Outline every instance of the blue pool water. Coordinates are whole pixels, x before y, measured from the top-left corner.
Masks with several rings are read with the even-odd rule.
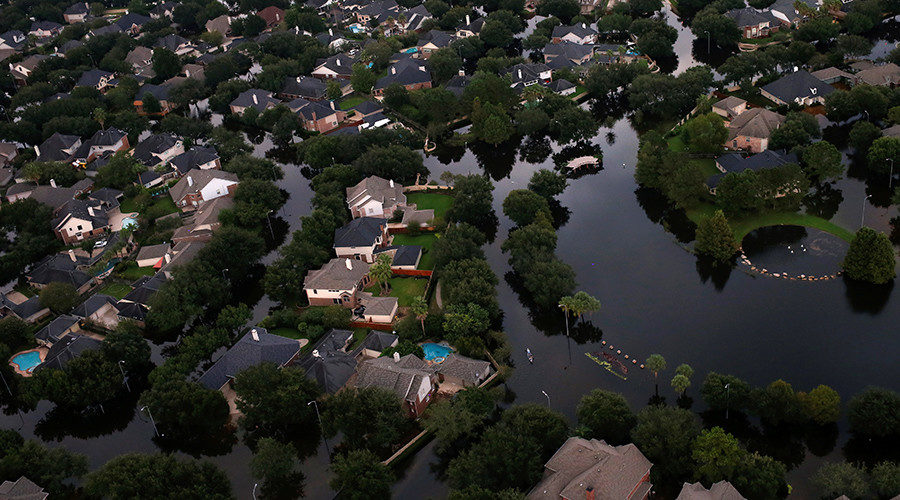
[[[453,352],[452,349],[443,345],[435,343],[425,343],[421,345],[423,351],[425,360],[433,361],[438,363],[442,362],[447,355]]]
[[[30,351],[30,352],[19,354],[12,358],[11,362],[17,365],[19,369],[28,373],[31,373],[34,368],[41,363],[40,353],[36,351]]]
[[[130,227],[137,227],[137,222],[134,218],[130,217],[127,217],[122,219],[122,228],[124,229]]]

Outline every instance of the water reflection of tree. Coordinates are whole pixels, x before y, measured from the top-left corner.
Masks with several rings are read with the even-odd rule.
[[[844,277],[844,282],[846,287],[845,294],[854,312],[861,313],[866,313],[873,315],[880,313],[887,303],[891,294],[894,284],[893,280],[883,285],[877,285],[856,281]]]
[[[692,41],[692,55],[695,60],[701,63],[709,65],[713,68],[717,68],[723,64],[727,58],[737,53],[736,46],[731,50],[715,46],[715,41],[709,44],[706,38],[698,38]],[[707,51],[708,46],[710,50]]]
[[[553,199],[549,203],[553,225],[557,229],[565,225],[570,219],[571,213],[572,213],[570,209],[564,206],[558,200]]]
[[[552,152],[551,141],[545,136],[530,136],[522,144],[519,151],[521,161],[534,164],[544,163]]]
[[[98,408],[88,412],[68,410],[60,407],[53,407],[35,424],[34,431],[35,435],[45,441],[61,441],[68,436],[80,439],[90,439],[124,430],[135,417],[136,405],[139,395],[145,387],[143,384],[137,384],[132,380],[132,391],[104,404],[102,410]]]
[[[466,151],[466,146],[457,146],[444,143],[438,145],[436,150],[430,153],[431,155],[435,156],[440,163],[444,165],[461,161]]]
[[[842,191],[830,183],[816,185],[814,190],[810,191],[804,198],[803,203],[806,208],[807,213],[829,220],[834,217],[844,199]]]
[[[237,437],[232,427],[224,427],[219,433],[209,435],[197,436],[193,439],[185,441],[184,439],[178,440],[169,438],[165,436],[161,437],[157,436],[153,438],[154,443],[159,447],[161,451],[168,453],[181,452],[196,458],[200,458],[203,456],[219,456],[229,454],[237,441]]]
[[[660,224],[669,232],[673,234],[680,243],[687,243],[693,241],[695,237],[696,225],[689,219],[684,211],[675,207],[659,190],[641,187],[634,191],[638,202],[651,222]]]
[[[522,136],[515,136],[507,141],[496,146],[479,141],[475,141],[469,144],[469,148],[476,158],[478,164],[495,182],[509,176],[516,162],[519,145],[522,140]]]
[[[734,262],[719,263],[710,258],[698,255],[695,266],[701,281],[704,285],[709,280],[717,291],[722,291],[726,284],[734,267]]]
[[[527,312],[531,323],[536,329],[545,335],[549,336],[566,335],[565,317],[561,310],[557,309],[550,310],[541,307],[536,304],[525,287],[522,277],[513,271],[509,271],[504,275],[504,279],[517,296],[520,302]],[[600,341],[604,335],[602,329],[589,320],[579,319],[575,320],[569,318],[569,337],[578,344],[595,343]]]

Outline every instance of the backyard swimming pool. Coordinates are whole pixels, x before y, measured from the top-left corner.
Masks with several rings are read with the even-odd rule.
[[[30,374],[34,368],[41,363],[40,353],[37,351],[30,351],[18,354],[11,359],[11,363],[15,365],[19,370]]]
[[[129,216],[122,219],[122,229],[128,228],[129,227],[137,227],[137,220],[134,218]]]
[[[453,349],[441,344],[433,343],[425,343],[421,345],[424,353],[424,359],[435,363],[439,363],[443,362],[447,355],[453,352]]]

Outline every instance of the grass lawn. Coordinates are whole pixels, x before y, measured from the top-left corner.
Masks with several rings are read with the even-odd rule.
[[[698,165],[700,169],[704,176],[708,178],[709,177],[721,173],[719,169],[715,166],[715,160],[711,158],[694,158],[690,160],[692,164]]]
[[[124,279],[131,281],[135,281],[144,276],[152,276],[156,271],[152,266],[146,267],[138,267],[135,261],[127,262],[127,266],[121,271],[117,271],[116,274]]]
[[[453,202],[453,197],[449,195],[434,192],[432,193],[419,193],[411,193],[407,194],[407,199],[409,203],[415,203],[419,210],[433,209],[436,218],[445,219],[446,214]]]
[[[269,333],[292,339],[306,338],[304,333],[299,330],[295,328],[285,327],[274,329],[269,331]]]
[[[396,277],[389,280],[390,291],[389,296],[398,298],[399,306],[404,307],[410,306],[416,297],[420,297],[424,295],[427,283],[427,279],[407,277]],[[365,290],[376,296],[381,296],[381,290],[379,285],[375,284]]]
[[[124,199],[120,206],[121,213],[138,212],[148,219],[155,219],[173,213],[178,212],[178,208],[175,205],[173,200],[168,196],[163,196],[156,199],[144,210],[140,210],[135,198]]]
[[[353,338],[352,338],[349,350],[355,349],[362,343],[369,333],[369,329],[365,328],[353,328]]]
[[[852,240],[854,234],[850,231],[827,220],[813,215],[798,213],[766,213],[739,219],[732,219],[728,221],[733,231],[736,243],[740,245],[744,237],[752,231],[762,227],[780,225],[792,225],[816,228],[836,236],[848,242]],[[698,223],[702,220],[713,215],[717,207],[709,203],[705,203],[687,211],[687,215],[693,222]]]
[[[111,282],[103,285],[97,292],[99,294],[103,294],[111,296],[120,299],[124,298],[127,294],[131,292],[132,290],[130,286],[126,284],[118,282]]]
[[[393,236],[392,245],[417,245],[422,246],[423,252],[419,264],[418,269],[429,270],[434,268],[434,262],[431,250],[433,244],[438,235],[431,233],[426,233],[415,236],[411,236],[407,234],[397,234]]]
[[[360,104],[366,100],[366,97],[358,95],[353,94],[343,99],[339,104],[340,110],[347,110],[356,106]]]

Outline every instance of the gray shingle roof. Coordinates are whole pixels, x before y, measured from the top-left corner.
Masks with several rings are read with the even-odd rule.
[[[58,254],[54,254],[42,260],[36,266],[28,275],[29,281],[34,284],[45,285],[54,282],[60,282],[72,284],[74,287],[79,288],[86,283],[91,280],[90,276],[76,268],[77,264],[70,259],[68,255]]]
[[[171,160],[171,164],[175,166],[182,175],[191,170],[200,166],[214,161],[219,158],[217,151],[212,147],[195,146],[190,149],[176,156]]]
[[[431,376],[434,372],[426,367],[424,361],[411,353],[396,361],[391,357],[382,357],[363,361],[359,366],[355,386],[359,388],[378,387],[390,390],[404,400],[416,400],[416,393],[423,379]]]
[[[7,480],[0,484],[0,498],[11,500],[45,500],[49,495],[49,493],[44,492],[42,487],[38,486],[26,477],[22,476],[14,482]]]
[[[81,318],[86,318],[107,304],[115,305],[118,300],[108,295],[102,294],[95,294],[88,298],[74,309],[71,314],[74,316]]]
[[[298,77],[286,77],[281,92],[287,95],[316,99],[321,99],[325,97],[327,89],[327,85],[320,79],[304,76]]]
[[[800,98],[824,97],[835,90],[831,85],[825,83],[804,70],[800,70],[784,76],[773,82],[762,87],[763,90],[785,102],[790,103]]]
[[[71,315],[60,315],[40,330],[35,333],[35,338],[42,341],[52,343],[58,342],[66,335],[66,331],[74,325],[79,323],[79,318]],[[49,353],[46,359],[50,359]]]
[[[580,38],[582,38],[597,34],[597,31],[585,23],[568,26],[555,26],[552,31],[551,37],[553,38],[562,37],[570,33]]]
[[[161,133],[159,134],[153,134],[141,141],[134,147],[133,156],[144,165],[150,166],[154,166],[158,164],[160,155],[176,146],[180,139],[172,134]]]
[[[272,363],[281,366],[290,361],[300,350],[299,341],[268,333],[263,327],[255,327],[256,339],[252,330],[246,334],[211,366],[198,380],[201,385],[213,390],[217,390],[243,370],[264,363]]]
[[[70,333],[64,336],[54,343],[48,351],[43,362],[34,369],[35,372],[45,369],[63,369],[69,362],[77,357],[85,351],[99,349],[101,345],[101,341],[84,335]]]
[[[334,247],[369,246],[375,244],[377,239],[383,235],[383,229],[387,223],[386,219],[380,218],[364,217],[360,217],[335,230]]]
[[[403,191],[403,186],[398,183],[376,176],[371,176],[364,179],[354,186],[347,188],[347,199],[348,203],[351,207],[361,203],[371,198],[381,202],[384,209],[394,205],[406,203],[406,197]]]
[[[382,89],[387,87],[394,83],[402,85],[413,85],[431,82],[431,74],[427,69],[416,61],[411,59],[402,59],[390,67],[387,75],[378,79],[374,88],[377,89]]]
[[[232,106],[247,108],[251,107],[256,109],[261,112],[270,107],[278,105],[281,101],[273,97],[271,92],[259,89],[249,89],[238,95],[230,104]]]
[[[359,260],[340,258],[335,258],[324,264],[321,269],[309,271],[304,281],[304,289],[349,290],[354,288],[368,272],[369,264]]]
[[[732,120],[729,126],[729,140],[738,136],[743,136],[759,138],[767,138],[784,122],[785,117],[779,114],[764,108],[752,108],[742,113]]]
[[[758,171],[763,169],[775,167],[789,163],[797,163],[797,154],[787,153],[767,149],[765,151],[745,157],[738,153],[728,153],[716,158],[716,163],[726,170],[726,172],[741,172],[745,170],[751,170]]]
[[[303,370],[309,378],[316,380],[325,392],[332,394],[344,386],[349,378],[355,373],[357,364],[355,358],[344,350],[352,339],[353,335],[352,331],[331,329],[310,349],[308,354],[293,364],[298,368]]]
[[[103,78],[109,79],[113,77],[113,73],[98,69],[91,69],[84,72],[76,83],[75,87],[81,86],[96,87]]]
[[[230,181],[237,182],[238,180],[237,176],[233,173],[215,169],[211,169],[203,170],[194,168],[190,171],[175,184],[170,190],[170,194],[176,202],[181,199],[188,193],[198,191],[204,187],[214,179],[222,179]],[[189,178],[194,184],[189,185]]]
[[[733,9],[725,12],[723,15],[735,21],[736,25],[740,28],[755,26],[769,22],[770,19],[755,9],[748,7],[737,9]]]

